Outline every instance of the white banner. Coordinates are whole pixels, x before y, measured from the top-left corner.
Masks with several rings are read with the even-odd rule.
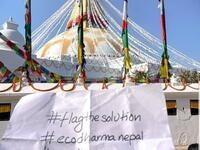
[[[0,150],[83,150],[174,150],[173,144],[169,128],[164,95],[160,85],[154,85],[128,87],[120,89],[97,91],[76,91],[68,93],[46,93],[34,94],[23,97],[19,102],[15,108],[8,126],[0,145]]]

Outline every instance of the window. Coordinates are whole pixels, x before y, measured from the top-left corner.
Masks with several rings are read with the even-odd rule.
[[[190,100],[190,105],[191,115],[198,115],[199,114],[199,110],[198,105],[199,105],[198,100]]]
[[[168,115],[176,115],[177,113],[176,100],[166,100],[166,103]]]
[[[10,118],[11,108],[11,104],[9,103],[0,103],[0,121],[8,121]]]

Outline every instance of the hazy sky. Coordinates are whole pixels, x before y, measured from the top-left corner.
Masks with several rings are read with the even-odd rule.
[[[200,4],[200,0],[165,0],[167,29],[167,38],[168,44],[190,57],[200,62]],[[158,0],[129,0],[129,17],[146,30],[155,36],[161,39],[160,19],[160,14],[158,7]],[[11,16],[13,17],[14,21],[20,25],[19,31],[24,33],[24,6],[25,0],[0,0],[0,26]],[[32,28],[33,30],[37,27],[67,0],[32,0]],[[123,0],[109,0],[114,3],[117,7],[122,8]]]

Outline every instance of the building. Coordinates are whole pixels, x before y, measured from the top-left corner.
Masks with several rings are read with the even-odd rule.
[[[121,76],[121,72],[123,56],[121,50],[122,48],[119,39],[115,39],[115,35],[106,28],[106,26],[99,27],[107,21],[103,19],[95,22],[95,16],[93,20],[85,19],[84,22],[84,32],[86,56],[86,65],[87,77],[93,81],[102,81],[102,83],[98,83],[82,84],[82,81],[78,82],[81,84],[75,87],[75,84],[70,82],[67,84],[59,81],[58,83],[37,83],[33,82],[25,86],[23,82],[0,83],[0,113],[2,120],[0,123],[1,130],[1,136],[15,105],[22,96],[33,93],[44,91],[48,92],[49,91],[53,92],[62,91],[68,92],[72,90],[77,90],[84,89],[85,85],[89,89],[102,89],[102,87],[115,88],[122,87],[124,83],[113,83],[114,80],[116,82]],[[178,149],[181,148],[186,149],[188,145],[198,142],[198,121],[198,97],[199,87],[198,83],[190,84],[184,84],[178,83],[177,85],[173,85],[173,83],[166,84],[162,83],[163,89],[165,94],[168,111],[170,126],[174,142]],[[76,50],[77,42],[77,33],[76,20],[78,16],[78,6],[76,4],[68,24],[68,30],[54,37],[41,47],[37,53],[31,57],[51,72],[70,78],[76,72],[77,58]],[[2,39],[0,42],[0,60],[5,67],[17,76],[21,76],[19,67],[23,66],[25,59],[20,57],[16,52],[9,48]],[[4,28],[0,32],[10,40],[15,43],[23,50],[24,40],[22,35],[17,30],[17,26],[11,19],[4,24]],[[105,83],[103,82],[103,77],[109,78],[111,82]],[[91,11],[88,7],[84,6],[84,13]],[[99,14],[103,14],[103,11],[99,8]],[[86,5],[88,1],[84,1],[84,5]],[[96,18],[103,18],[100,15]],[[131,80],[128,84],[132,84]],[[95,34],[95,38],[91,38],[94,36]],[[34,73],[32,78],[34,78]]]

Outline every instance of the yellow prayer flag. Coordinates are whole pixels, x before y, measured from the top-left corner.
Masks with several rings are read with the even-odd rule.
[[[82,63],[82,57],[83,59],[82,52],[82,46],[79,45],[78,48],[78,64],[81,65]]]
[[[160,71],[160,77],[162,78],[169,79],[168,68],[168,60],[169,59],[165,58],[164,57],[163,64],[161,64]]]
[[[131,67],[131,60],[129,55],[128,48],[124,48],[124,52],[125,58],[124,57],[125,61],[124,59],[124,65],[126,69],[130,69]]]

